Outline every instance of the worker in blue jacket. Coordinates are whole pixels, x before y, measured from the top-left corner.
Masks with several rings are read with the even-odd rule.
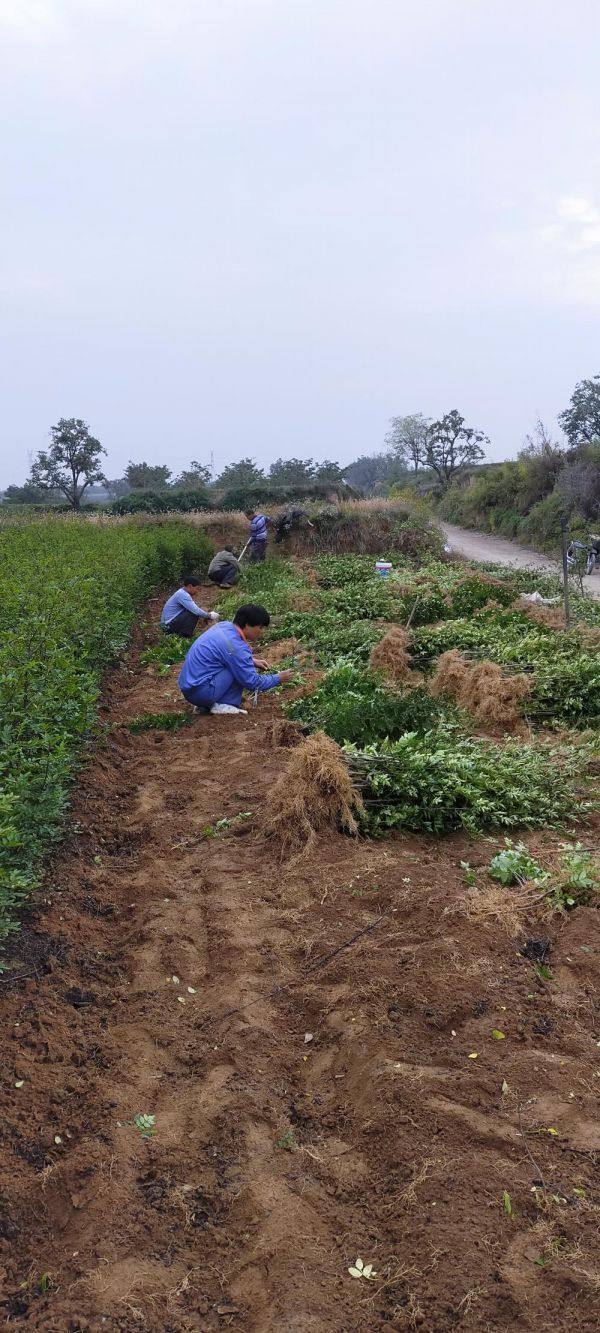
[[[269,613],[260,605],[251,604],[240,607],[232,622],[224,621],[211,628],[196,640],[188,651],[179,678],[179,685],[185,699],[200,710],[216,714],[234,714],[247,711],[241,708],[243,690],[265,692],[291,679],[294,671],[286,670],[273,674],[259,674],[258,667],[267,668],[266,662],[253,656],[252,648],[270,622]]]
[[[176,634],[183,637],[192,638],[200,619],[215,622],[220,619],[217,613],[204,610],[195,601],[201,582],[199,575],[195,574],[186,574],[183,579],[181,587],[168,599],[163,608],[160,619],[161,629],[168,634]]]
[[[267,520],[265,515],[253,509],[246,511],[246,517],[251,521],[250,540],[250,557],[251,563],[261,562],[265,560],[267,541]]]

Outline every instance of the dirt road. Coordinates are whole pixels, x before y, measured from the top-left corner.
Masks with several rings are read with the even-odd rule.
[[[520,568],[534,568],[553,573],[561,573],[558,562],[508,540],[441,522],[440,525],[451,548],[469,559],[495,562],[499,564],[512,564]],[[583,579],[585,590],[595,597],[600,597],[600,573]]]
[[[363,1333],[367,1330],[592,1330],[600,1314],[597,1239],[597,1086],[599,913],[586,909],[549,921],[528,920],[517,938],[490,912],[475,918],[461,863],[487,865],[491,841],[400,837],[374,843],[331,834],[295,864],[285,865],[260,833],[261,810],[289,752],[272,743],[279,702],[268,696],[245,719],[195,717],[179,732],[130,733],[127,722],[144,711],[180,710],[175,671],[162,678],[139,666],[137,649],[109,683],[103,718],[108,727],[77,787],[73,834],[57,859],[36,911],[18,938],[0,990],[0,1146],[0,1314],[6,1327],[49,1333],[195,1333],[229,1328],[250,1333]],[[358,1257],[374,1266],[371,1280],[348,1273]],[[547,858],[560,836],[545,833],[536,844]],[[139,1113],[156,1117],[148,1138],[133,1120]],[[540,956],[551,962],[551,982],[535,969]]]

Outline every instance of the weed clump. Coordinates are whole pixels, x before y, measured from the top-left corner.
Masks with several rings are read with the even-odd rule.
[[[346,763],[338,746],[322,732],[317,732],[291,751],[284,773],[273,787],[267,799],[263,828],[267,837],[277,842],[284,857],[310,848],[319,832],[338,830],[354,835],[359,831],[357,818],[362,812],[362,802],[352,783]]]
[[[522,701],[530,696],[535,682],[533,678],[522,674],[506,676],[499,665],[487,660],[469,664],[457,650],[450,650],[440,656],[430,687],[433,696],[450,695],[461,706],[467,708],[479,722],[494,729],[517,726],[521,718],[520,708]]]
[[[370,653],[369,664],[372,669],[380,672],[385,681],[392,684],[415,682],[418,678],[412,668],[413,664],[409,651],[410,634],[399,626],[392,626],[378,643],[374,645]]]

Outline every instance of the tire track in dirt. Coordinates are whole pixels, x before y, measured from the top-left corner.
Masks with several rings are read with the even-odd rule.
[[[106,715],[114,725],[78,786],[76,813],[82,828],[54,865],[46,906],[20,942],[35,973],[5,995],[3,1146],[7,1163],[0,1199],[0,1264],[6,1325],[42,1330],[162,1330],[177,1333],[234,1326],[262,1333],[351,1333],[373,1328],[582,1329],[596,1327],[598,1258],[593,1178],[600,1143],[595,1126],[594,976],[600,944],[596,912],[582,911],[562,927],[554,948],[566,978],[552,995],[504,934],[468,921],[459,866],[466,840],[397,839],[370,845],[331,835],[304,860],[285,868],[262,842],[258,825],[265,797],[287,756],[268,741],[276,698],[242,720],[197,718],[177,734],[130,734],[122,724],[141,712],[179,706],[174,681],[136,670],[116,673],[110,684]],[[521,1113],[545,1177],[569,1193],[569,1203],[540,1212],[531,1193],[533,1169],[522,1142]],[[369,938],[304,977],[307,968],[385,910],[391,915]],[[351,1280],[346,1269],[359,1253],[378,1270],[374,1285]],[[204,826],[245,811],[253,815],[217,838],[201,838]],[[138,1111],[156,1115],[156,1135],[144,1141],[130,1122]],[[488,1037],[501,1020],[514,1040],[500,1051]],[[536,1129],[557,1120],[560,1146]],[[501,1211],[504,1189],[515,1199],[515,1219]],[[525,1110],[499,1093],[505,1076]],[[552,1258],[543,1270],[533,1263],[545,1246]],[[569,1192],[578,1180],[589,1206]]]

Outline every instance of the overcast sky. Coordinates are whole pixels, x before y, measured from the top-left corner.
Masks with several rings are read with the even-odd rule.
[[[62,416],[82,416],[108,449],[107,474],[118,477],[129,460],[168,461],[175,472],[193,458],[221,465],[247,454],[266,464],[279,455],[349,460],[381,446],[391,415],[419,411],[435,416],[455,407],[491,437],[494,459],[514,455],[538,415],[553,424],[578,379],[600,372],[600,5],[594,0],[346,0],[0,0],[0,318],[1,352],[0,485],[25,479],[29,454],[46,445],[49,428]]]

